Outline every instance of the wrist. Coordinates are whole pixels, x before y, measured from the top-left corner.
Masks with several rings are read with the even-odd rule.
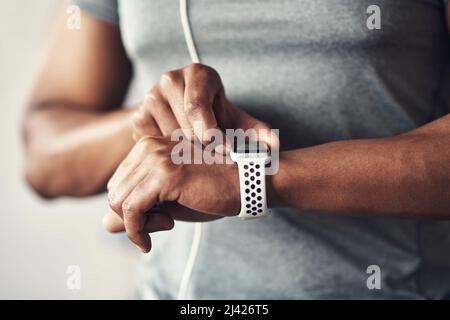
[[[290,185],[292,177],[292,173],[290,169],[291,163],[290,159],[286,155],[286,153],[280,153],[279,162],[279,168],[276,174],[266,176],[267,192],[268,204],[269,208],[286,207],[291,207],[290,194],[289,190],[291,190]]]
[[[232,213],[232,214],[237,216],[239,213],[241,209],[241,194],[239,178],[239,172],[237,164],[233,163],[235,164],[232,164],[226,165],[227,169],[229,173],[228,175],[230,178],[229,184],[231,187],[230,189],[232,193],[230,198],[234,199],[233,202],[235,204],[235,208],[233,208]]]

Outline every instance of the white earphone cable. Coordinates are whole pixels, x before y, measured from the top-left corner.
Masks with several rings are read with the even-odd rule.
[[[181,280],[177,297],[178,300],[186,300],[188,292],[190,280],[192,273],[193,268],[197,257],[200,245],[202,234],[202,224],[197,222],[194,227],[194,233],[192,242],[188,258]],[[200,61],[191,32],[187,7],[187,0],[180,0],[180,13],[181,21],[186,42],[191,59],[192,63],[200,63]]]
[[[189,19],[187,4],[187,0],[180,0],[180,14],[182,26],[186,42],[191,59],[192,63],[200,63],[200,61],[196,48],[193,38],[191,29]]]
[[[187,298],[188,291],[193,268],[196,260],[201,240],[202,234],[202,224],[198,222],[194,224],[194,233],[190,251],[189,255],[182,277],[179,288],[177,299],[180,300],[186,300]]]

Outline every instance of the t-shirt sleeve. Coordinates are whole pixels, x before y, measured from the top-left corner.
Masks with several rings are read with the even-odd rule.
[[[72,4],[78,6],[82,11],[90,14],[102,20],[115,24],[119,24],[118,4],[118,0],[71,0]]]

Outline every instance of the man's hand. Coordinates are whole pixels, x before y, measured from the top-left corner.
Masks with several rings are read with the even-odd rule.
[[[204,135],[205,130],[218,128],[224,131],[228,129],[257,129],[269,130],[269,126],[265,123],[252,117],[229,102],[226,97],[220,76],[215,70],[207,66],[199,64],[192,64],[187,67],[165,73],[160,80],[150,91],[145,100],[134,115],[134,137],[136,141],[146,135],[155,136],[160,135],[170,137],[174,130],[182,128],[186,137],[199,139],[205,145],[209,143],[209,137]],[[273,147],[278,141],[276,136],[261,136],[260,140]]]
[[[209,141],[209,137],[203,135],[207,129],[220,128],[223,132],[227,129],[256,129],[257,136],[259,129],[269,130],[269,126],[263,122],[256,119],[231,104],[226,97],[220,76],[214,69],[200,64],[193,64],[185,68],[165,73],[159,82],[152,88],[142,104],[138,108],[133,116],[133,137],[135,141],[147,136],[159,136],[170,137],[175,130],[182,128],[185,135],[191,139],[198,138],[205,146]],[[157,213],[147,211],[142,213],[147,217],[152,215],[141,230],[153,232],[167,230],[170,225],[168,218],[186,221],[211,221],[221,217],[199,212],[185,207],[176,202],[160,203]],[[123,215],[121,205],[115,204],[115,208],[120,217],[116,218],[113,213],[107,214],[104,219],[105,228],[111,232],[119,232],[124,231],[126,227],[122,219]],[[278,138],[274,135],[263,135],[255,137],[273,147],[278,147]],[[122,182],[113,178],[114,183],[109,184],[123,189]],[[152,217],[156,214],[158,215],[165,214],[163,218],[158,216]],[[123,185],[128,182],[124,178]],[[213,212],[217,208],[211,208]],[[120,173],[116,172],[116,177]]]
[[[175,222],[174,220],[192,222],[206,222],[216,220],[221,217],[208,214],[204,214],[184,207],[174,202],[161,204],[157,209],[153,209],[145,214],[147,215],[147,220],[143,230],[148,233],[171,230],[174,226]],[[103,218],[103,226],[108,232],[115,233],[125,232],[125,226],[121,217],[111,209]]]
[[[188,164],[174,165],[171,156],[173,147],[180,142],[171,142],[168,138],[148,136],[140,139],[118,168],[108,184],[108,198],[112,209],[123,219],[126,231],[130,239],[144,252],[149,252],[151,245],[150,238],[146,229],[149,219],[152,219],[152,209],[155,204],[176,203],[184,207],[203,213],[210,214],[214,217],[236,215],[240,208],[240,197],[237,167],[233,164],[208,165],[204,164]],[[188,148],[194,148],[193,144],[188,141],[184,141]]]

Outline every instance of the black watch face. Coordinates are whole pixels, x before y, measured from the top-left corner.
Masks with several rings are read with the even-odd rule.
[[[269,150],[266,143],[262,142],[254,141],[246,141],[245,143],[241,143],[235,144],[235,153],[242,154],[258,153],[259,154],[268,154]]]

